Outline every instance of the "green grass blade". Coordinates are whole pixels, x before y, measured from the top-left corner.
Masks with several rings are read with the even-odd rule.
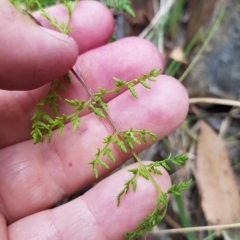
[[[183,227],[187,228],[185,227],[191,227],[191,224],[189,219],[186,214],[183,203],[181,197],[182,196],[178,196],[174,195],[174,198],[178,208],[179,214],[180,219],[183,226]],[[194,234],[193,232],[187,232],[185,233],[188,240],[197,240],[197,239]]]

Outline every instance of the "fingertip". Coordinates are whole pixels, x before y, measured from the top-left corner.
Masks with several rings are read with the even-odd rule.
[[[155,186],[151,180],[147,180],[143,177],[137,174],[137,187],[135,192],[131,183],[127,194],[123,194],[120,200],[120,205],[117,207],[117,195],[123,190],[125,183],[133,177],[133,174],[127,171],[127,170],[139,167],[139,163],[135,163],[121,170],[102,181],[91,190],[85,194],[83,198],[89,210],[94,217],[97,223],[101,223],[102,235],[106,232],[105,230],[109,229],[107,232],[108,239],[113,239],[114,237],[120,240],[124,233],[128,231],[133,231],[142,220],[150,213],[154,210],[159,193]],[[165,194],[171,185],[171,180],[169,175],[165,169],[159,166],[162,175],[158,175],[154,174],[152,175],[159,185],[162,190]],[[143,164],[150,164],[150,161],[144,161]],[[95,199],[99,199],[96,203]]]
[[[148,73],[153,69],[164,69],[164,62],[160,52],[158,50],[153,44],[146,40],[140,38],[134,37],[128,37],[87,52],[83,54],[79,57],[77,62],[75,66],[77,71],[82,75],[85,80],[91,87],[93,91],[98,91],[98,87],[100,84],[102,88],[110,89],[114,87],[114,82],[111,77],[116,77],[125,81],[128,81],[141,76]]]
[[[78,44],[79,50],[79,54],[83,53],[91,49],[96,48],[108,42],[110,38],[113,33],[115,24],[113,16],[111,12],[102,4],[98,2],[94,1],[82,1],[81,0],[74,11],[72,18],[69,25],[75,26],[73,30],[70,34],[76,41]]]
[[[161,68],[161,73],[163,72],[164,68],[164,61],[162,56],[160,52],[156,47],[154,44],[147,40],[137,37],[126,37],[128,38],[121,39],[115,42],[111,43],[110,49],[111,48],[114,50],[112,51],[115,56],[116,61],[118,60],[117,57],[118,56],[123,65],[125,63],[129,65],[129,71],[131,66],[131,65],[136,66],[137,73],[140,76],[149,72],[153,69],[156,69]]]
[[[102,4],[98,2],[94,1],[79,1],[74,10],[70,21],[68,25],[74,29],[68,35],[74,38],[78,46],[79,50],[79,55],[87,51],[98,47],[108,42],[114,30],[114,19],[110,11]],[[68,13],[66,8],[62,5],[58,5],[56,6],[50,7],[45,10],[49,15],[56,18],[58,22],[64,22],[68,21]],[[56,31],[45,18],[41,16],[40,12],[36,12],[34,15],[42,25],[48,28]]]
[[[146,83],[152,88],[150,90],[145,88],[140,84],[135,85],[135,89],[138,95],[138,99],[134,98],[128,90],[113,100],[108,103],[109,111],[114,122],[120,129],[126,129],[129,125],[129,119],[131,119],[131,127],[138,129],[142,129],[144,125],[144,128],[153,132],[157,135],[156,141],[157,140],[161,139],[177,129],[182,123],[187,116],[189,104],[188,101],[188,95],[182,84],[174,78],[166,75],[161,75],[155,78],[156,82],[150,82]],[[119,112],[121,112],[121,118],[119,118]],[[139,152],[142,146],[139,146]]]
[[[170,130],[173,131],[182,124],[182,123],[185,119],[187,115],[189,107],[189,101],[188,94],[184,86],[176,79],[170,76],[166,75],[161,75],[157,77],[157,81],[161,84],[158,85],[159,91],[159,100],[161,100],[162,101],[161,106],[163,110],[161,111],[164,112],[163,119],[165,119],[165,122],[171,124],[171,122],[174,126],[174,129]]]
[[[125,42],[124,44],[128,45],[129,49],[131,49],[131,53],[134,54],[138,54],[138,57],[134,60],[141,61],[143,62],[141,63],[145,63],[145,65],[149,67],[145,71],[143,74],[148,72],[153,69],[156,69],[161,68],[161,70],[160,74],[163,73],[164,69],[164,60],[162,55],[157,47],[151,42],[145,39],[132,36],[134,37],[127,37],[116,42],[119,43],[122,41],[126,41]]]

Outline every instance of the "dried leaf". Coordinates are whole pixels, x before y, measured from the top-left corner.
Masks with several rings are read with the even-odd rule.
[[[197,153],[197,182],[202,195],[202,208],[205,214],[205,216],[209,224],[226,224],[231,223],[240,218],[240,198],[237,183],[230,165],[227,149],[223,141],[203,120],[201,123],[201,131],[198,142]]]
[[[188,62],[184,55],[184,51],[183,51],[182,47],[177,47],[173,49],[170,54],[169,57],[174,60],[182,63],[187,64]]]

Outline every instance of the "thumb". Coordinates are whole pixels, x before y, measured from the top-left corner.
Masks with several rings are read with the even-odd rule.
[[[0,60],[1,64],[0,69],[0,89],[13,90],[30,90],[41,86],[56,78],[61,76],[69,70],[73,66],[77,59],[78,55],[78,48],[76,42],[68,36],[39,26],[16,10],[14,6],[7,0],[3,0],[1,4],[0,13],[1,18],[0,25],[1,32],[0,41]]]

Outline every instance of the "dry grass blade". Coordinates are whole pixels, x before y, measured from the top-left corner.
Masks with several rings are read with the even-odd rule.
[[[240,228],[240,223],[232,223],[234,224],[229,224],[213,226],[205,226],[197,227],[185,228],[181,228],[165,230],[154,230],[154,233],[163,234],[174,234],[179,233],[194,232],[198,232],[212,230],[220,230],[233,229]]]
[[[227,106],[240,107],[240,101],[233,100],[227,99],[211,98],[190,98],[189,101],[190,104],[205,103],[212,104],[227,105]]]
[[[164,15],[168,14],[171,8],[175,1],[176,0],[163,0],[165,1],[161,1],[161,5],[159,10],[148,26],[140,33],[139,37],[144,38],[149,34],[149,33],[158,23],[164,16]]]

